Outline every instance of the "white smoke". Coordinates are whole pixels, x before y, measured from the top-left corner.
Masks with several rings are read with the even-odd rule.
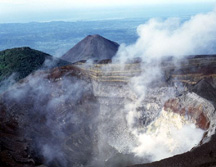
[[[0,94],[7,90],[7,88],[11,86],[16,83],[16,79],[18,76],[18,74],[16,73],[12,73],[9,77],[1,81],[0,82]]]
[[[181,59],[184,55],[195,54],[210,54],[215,52],[214,42],[216,42],[216,15],[214,11],[207,14],[201,14],[193,17],[188,21],[181,23],[181,19],[173,18],[164,21],[153,19],[143,25],[139,26],[137,30],[139,38],[135,44],[128,46],[122,44],[114,60],[124,63],[129,59],[140,57],[144,63],[141,75],[133,78],[129,84],[130,89],[137,94],[136,100],[127,101],[124,105],[114,99],[100,104],[100,113],[98,117],[91,113],[86,114],[94,109],[97,111],[99,104],[92,105],[87,102],[91,101],[83,98],[88,97],[86,93],[91,91],[91,84],[76,80],[68,76],[64,76],[53,81],[44,78],[39,72],[37,76],[29,76],[27,79],[29,86],[23,85],[11,92],[14,99],[25,102],[24,97],[29,96],[29,103],[33,105],[28,110],[31,124],[31,128],[38,131],[30,131],[37,136],[36,140],[44,157],[49,161],[57,159],[64,163],[58,166],[68,166],[78,160],[82,162],[83,160],[90,159],[88,150],[83,154],[87,147],[92,151],[91,144],[97,147],[100,156],[95,158],[97,162],[115,155],[117,151],[121,153],[134,155],[143,158],[142,162],[154,161],[187,151],[196,145],[202,137],[203,131],[199,129],[179,116],[167,114],[161,107],[167,99],[175,96],[173,89],[166,88],[160,92],[160,90],[152,91],[151,86],[154,81],[159,82],[161,75],[161,70],[159,60],[165,56],[171,55]],[[142,113],[137,111],[137,107],[142,106],[145,98],[151,95],[155,101],[147,102],[145,108],[152,108],[154,115],[160,114],[152,123],[139,129],[136,124]],[[114,90],[105,85],[104,88],[106,92],[103,96],[107,95],[117,96],[120,92],[124,96],[128,95],[121,85]],[[64,141],[73,142],[71,147],[58,143],[67,143]],[[41,126],[41,116],[45,116],[45,125]],[[99,133],[96,139],[87,133],[95,133]],[[64,157],[69,158],[72,162],[65,163]],[[52,62],[48,61],[44,64],[52,67]],[[95,166],[105,166],[104,161]],[[48,134],[41,134],[41,131],[45,133],[48,128]],[[92,110],[88,111],[90,107],[94,107]],[[83,137],[84,142],[79,143]],[[90,102],[97,103],[94,99]],[[98,128],[92,128],[96,124]],[[73,134],[71,128],[75,128]],[[79,132],[77,138],[75,132]],[[58,70],[54,74],[58,75]],[[113,105],[109,105],[113,100]],[[68,126],[70,128],[63,130]],[[75,147],[77,143],[79,147]],[[148,160],[144,159],[148,156]],[[79,140],[76,143],[75,139]],[[77,152],[72,152],[77,149]]]
[[[134,154],[139,157],[148,156],[151,161],[155,161],[188,151],[197,145],[200,141],[203,135],[203,130],[196,128],[194,124],[177,114],[171,113],[165,112],[167,111],[162,111],[159,117],[152,124],[147,127],[147,131],[144,133],[139,133],[135,129],[134,134],[138,139],[138,145],[133,150]]]
[[[205,14],[199,14],[195,16],[191,17],[191,19],[182,23],[180,18],[170,18],[164,21],[163,20],[153,19],[149,20],[146,24],[141,25],[137,28],[137,32],[139,37],[136,43],[129,46],[121,45],[115,59],[125,62],[125,60],[137,57],[141,57],[144,62],[149,61],[155,58],[159,59],[164,56],[175,56],[178,58],[186,55],[205,54],[215,54],[216,50],[215,44],[216,40],[216,12],[215,11]]]
[[[159,81],[161,76],[162,76],[160,64],[161,59],[167,56],[172,56],[177,59],[181,59],[188,55],[215,54],[216,52],[216,11],[205,14],[199,14],[190,18],[188,21],[183,22],[178,18],[170,18],[164,21],[163,20],[153,19],[149,20],[146,24],[140,25],[137,30],[139,37],[135,44],[127,46],[124,44],[121,45],[117,54],[114,58],[113,62],[127,63],[127,62],[136,58],[141,58],[143,63],[142,72],[140,76],[132,78],[130,82],[130,88],[136,92],[138,96],[137,102],[134,102],[125,104],[125,108],[128,110],[126,117],[128,127],[137,140],[137,144],[132,151],[136,156],[143,157],[148,156],[151,161],[158,160],[188,151],[197,144],[198,144],[202,137],[204,131],[196,128],[192,123],[183,123],[181,122],[183,118],[179,118],[175,116],[166,116],[161,107],[160,116],[152,124],[147,127],[147,131],[141,132],[134,125],[141,114],[136,111],[137,106],[142,104],[147,95],[148,90],[152,87],[152,83]],[[168,94],[169,98],[175,97],[173,94]],[[181,124],[180,128],[175,125]],[[157,122],[157,127],[155,126],[155,122]],[[159,112],[156,109],[155,112]]]

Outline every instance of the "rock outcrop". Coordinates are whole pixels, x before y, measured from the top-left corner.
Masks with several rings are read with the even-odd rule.
[[[215,109],[213,105],[211,103],[194,93],[188,93],[186,94],[174,99],[169,99],[164,105],[164,110],[169,112],[173,112],[185,117],[192,122],[193,122],[200,128],[205,130],[209,129],[210,123],[210,122],[214,122],[214,113]]]
[[[98,110],[98,106],[97,99],[93,96],[89,78],[78,68],[71,66],[57,68],[48,72],[39,71],[29,76],[5,92],[1,98],[2,105],[1,112],[4,112],[3,120],[1,123],[1,136],[0,138],[1,146],[0,164],[10,167],[29,166],[35,166],[39,165],[43,162],[52,166],[75,166],[84,165],[91,160],[94,138],[94,119]],[[6,118],[12,118],[15,120],[15,124],[10,126],[13,122],[9,121],[9,124]],[[9,134],[5,134],[5,130],[9,129]]]
[[[31,167],[35,166],[35,162],[31,156],[30,149],[29,145],[24,136],[22,136],[22,133],[20,133],[21,130],[17,121],[11,117],[6,118],[6,109],[4,109],[2,103],[0,106],[1,109],[0,114],[0,166],[4,167],[12,167],[10,166],[17,167],[23,167],[23,166],[27,167]]]
[[[173,62],[167,61],[163,62],[161,67],[164,79],[155,86],[152,84],[146,92],[145,98],[141,99],[133,89],[130,84],[132,79],[142,74],[144,65],[140,63],[128,64],[124,66],[116,64],[96,64],[90,65],[83,63],[79,63],[62,67],[58,67],[50,70],[36,72],[19,82],[2,95],[0,100],[1,106],[0,111],[2,116],[1,127],[5,127],[0,130],[1,135],[0,140],[1,145],[0,160],[0,164],[13,167],[18,166],[36,166],[44,163],[49,166],[106,166],[131,165],[137,162],[142,162],[144,161],[128,154],[128,149],[134,146],[135,136],[129,132],[127,119],[124,112],[130,112],[126,109],[133,104],[131,110],[135,110],[137,114],[135,126],[139,131],[149,131],[144,129],[156,120],[159,119],[162,109],[166,117],[166,112],[180,115],[180,117],[187,117],[188,121],[195,124],[199,128],[206,130],[206,134],[202,142],[203,145],[182,156],[177,156],[157,163],[167,164],[170,161],[170,166],[178,164],[181,166],[188,165],[189,160],[186,155],[193,159],[193,166],[201,164],[206,164],[215,163],[215,147],[210,147],[209,143],[214,142],[214,135],[211,140],[211,136],[215,131],[215,114],[214,101],[215,77],[216,72],[214,69],[215,56],[208,59],[201,59],[194,57],[185,62],[181,62],[181,66],[176,67]],[[9,117],[14,119],[8,123]],[[199,157],[202,162],[195,161]],[[114,156],[121,157],[117,160]],[[125,161],[129,159],[133,159],[133,161]],[[201,158],[202,153],[206,154]],[[210,80],[205,81],[205,77]],[[125,162],[120,163],[119,160]]]

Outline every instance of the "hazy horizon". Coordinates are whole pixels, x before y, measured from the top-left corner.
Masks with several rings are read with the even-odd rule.
[[[211,144],[216,142],[216,72],[216,0],[66,0],[0,0],[0,45],[0,166],[18,167],[22,166],[35,167],[49,166],[56,167],[120,167],[151,163],[155,167],[168,166],[207,166],[216,163],[216,147]],[[98,34],[103,37],[89,35]],[[166,159],[160,163],[155,161]]]
[[[30,47],[50,54],[59,57],[81,40],[88,35],[93,34],[99,34],[120,44],[124,43],[128,45],[133,43],[138,39],[137,28],[138,26],[144,24],[150,19],[155,18],[164,21],[169,18],[177,18],[184,22],[198,14],[205,14],[215,10],[216,0],[209,0],[205,2],[201,0],[196,1],[182,1],[180,4],[179,0],[172,1],[166,0],[162,0],[160,4],[156,0],[149,3],[144,0],[143,2],[134,0],[134,4],[129,6],[125,5],[132,2],[131,0],[127,0],[127,3],[119,2],[114,6],[104,6],[100,7],[98,6],[86,8],[86,4],[82,7],[75,6],[73,10],[69,9],[71,7],[64,8],[61,6],[57,9],[50,9],[45,12],[44,10],[38,10],[39,1],[35,4],[36,6],[34,10],[30,11],[29,3],[34,1],[28,1],[27,6],[24,5],[26,0],[19,4],[20,0],[15,3],[11,0],[0,0],[0,50],[17,47],[29,46]],[[6,11],[10,7],[1,10],[2,6],[13,4],[10,8],[13,9],[14,6],[18,5],[19,7],[14,11]],[[44,3],[52,1],[45,0]],[[102,0],[104,3],[109,1]],[[142,5],[137,6],[138,2]]]
[[[40,22],[63,21],[83,21],[106,20],[136,18],[167,17],[169,14],[169,17],[181,17],[185,15],[194,15],[200,13],[205,13],[211,11],[215,8],[216,4],[216,0],[211,0],[205,1],[199,0],[196,2],[192,0],[186,2],[184,1],[181,2],[177,0],[168,4],[169,0],[164,0],[159,3],[156,1],[148,2],[148,3],[144,0],[142,4],[140,1],[134,1],[133,5],[130,0],[128,0],[124,3],[120,2],[115,5],[101,6],[99,4],[95,6],[90,5],[88,8],[85,4],[82,8],[78,5],[65,7],[66,6],[52,7],[42,7],[43,3],[40,5],[40,1],[35,4],[35,8],[31,3],[22,3],[15,3],[11,1],[6,2],[6,0],[0,0],[0,23],[19,23]],[[48,0],[46,0],[47,4],[45,5],[49,5]],[[41,8],[38,7],[41,5]],[[98,0],[94,0],[95,2]]]

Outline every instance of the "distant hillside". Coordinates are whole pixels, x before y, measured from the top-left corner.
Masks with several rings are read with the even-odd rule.
[[[61,66],[70,64],[70,63],[60,59],[54,58],[48,54],[32,49],[28,47],[24,47],[20,48],[8,49],[0,52],[0,82],[6,79],[14,74],[13,76],[13,80],[17,81],[25,77],[34,71],[38,70],[40,68],[49,69],[47,68],[52,68],[57,66]],[[0,87],[1,85],[6,83],[4,83],[0,83]]]
[[[100,60],[111,59],[116,53],[120,45],[115,42],[109,40],[99,35],[89,35],[81,41],[71,49],[65,54],[62,57],[62,59],[73,63],[83,60]]]

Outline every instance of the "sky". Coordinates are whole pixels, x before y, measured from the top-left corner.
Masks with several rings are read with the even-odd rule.
[[[172,3],[197,3],[202,2],[200,3],[216,2],[216,0],[78,0],[80,1],[74,0],[26,0],[0,0],[0,5],[4,7],[6,9],[2,9],[6,11],[11,8],[14,7],[20,8],[29,7],[33,7],[37,10],[41,8],[43,9],[45,8],[50,9],[69,8],[81,8],[98,7],[117,6],[137,5],[153,4]]]
[[[136,6],[158,5],[163,4],[188,4],[192,3],[196,4],[200,3],[204,4],[215,3],[216,5],[216,0],[0,0],[0,23],[7,22],[19,22],[36,21],[40,21],[40,17],[47,17],[48,20],[52,15],[55,15],[55,12],[59,12],[60,14],[65,13],[69,11],[74,11],[74,13],[80,13],[77,11],[81,10],[106,9],[124,7],[128,7],[128,8]]]

